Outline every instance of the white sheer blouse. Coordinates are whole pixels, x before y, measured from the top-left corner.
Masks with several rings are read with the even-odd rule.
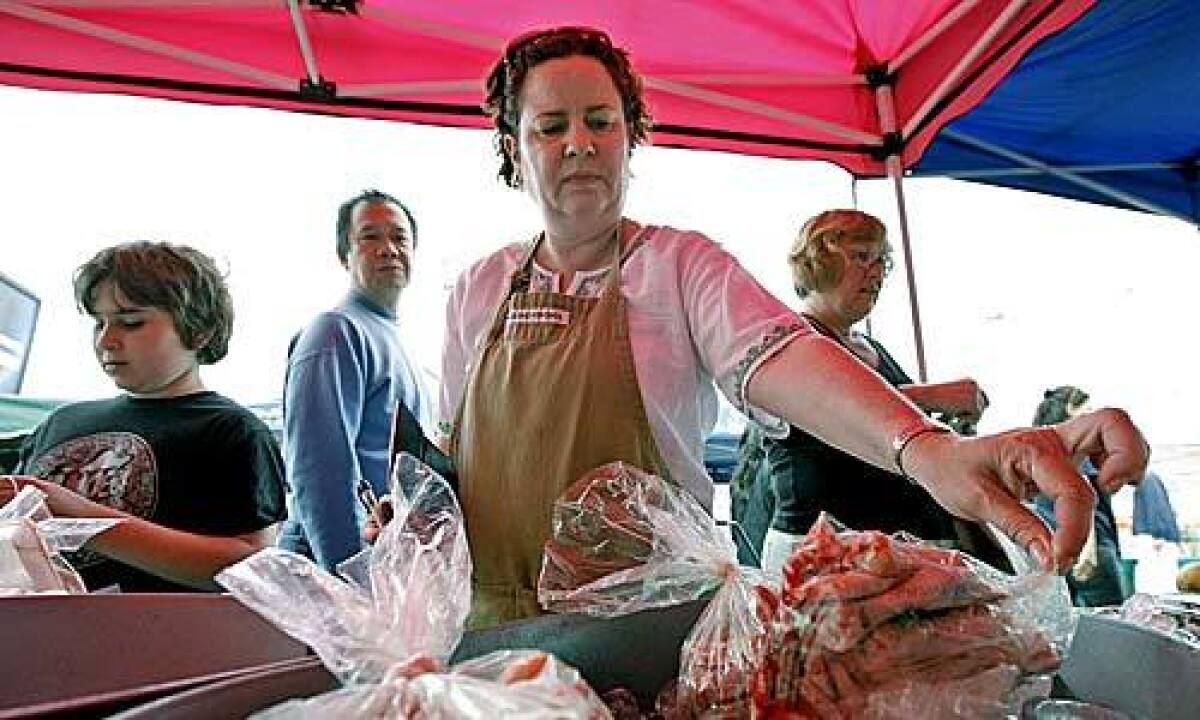
[[[703,466],[703,442],[717,420],[718,402],[714,387],[719,388],[734,406],[767,427],[782,430],[787,425],[748,404],[745,390],[756,369],[793,339],[813,331],[799,316],[767,291],[725,249],[698,233],[648,225],[639,232],[622,268],[622,290],[627,301],[629,332],[641,394],[658,448],[675,480],[711,510],[714,487]],[[514,243],[477,262],[460,276],[448,300],[438,434],[447,438],[479,348],[485,338],[498,303],[502,301],[526,246]],[[529,291],[552,291],[591,297],[602,291],[608,268],[574,275],[571,288],[562,288],[560,275],[535,265]]]

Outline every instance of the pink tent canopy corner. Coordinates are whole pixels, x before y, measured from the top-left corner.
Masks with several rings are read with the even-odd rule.
[[[56,90],[123,93],[217,104],[231,104],[462,127],[486,127],[479,105],[484,74],[508,39],[532,28],[571,24],[601,27],[630,51],[646,82],[657,144],[773,157],[832,161],[858,177],[892,176],[896,185],[920,376],[926,375],[901,179],[945,124],[974,107],[1037,42],[1079,18],[1096,0],[774,0],[610,0],[606,1],[478,0],[445,3],[438,0],[0,0],[0,83]]]
[[[482,78],[507,39],[534,27],[581,23],[606,29],[631,52],[648,85],[658,143],[758,155],[827,159],[860,176],[884,176],[886,152],[898,149],[904,166],[913,164],[941,125],[975,105],[1037,41],[1079,17],[1095,0],[796,0],[770,3],[687,0],[548,3],[528,0],[477,0],[452,3],[406,0],[291,0],[0,0],[0,83],[85,92],[113,92],[468,127],[485,125],[478,108]]]

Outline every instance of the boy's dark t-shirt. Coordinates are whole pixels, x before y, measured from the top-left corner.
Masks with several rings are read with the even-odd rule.
[[[60,483],[79,494],[163,526],[202,535],[231,536],[254,532],[273,525],[285,517],[283,465],[278,446],[265,425],[247,409],[214,392],[207,391],[174,398],[150,399],[125,397],[76,403],[59,408],[37,428],[23,447],[20,471]],[[124,592],[168,592],[193,590],[85,549],[67,556],[92,591],[116,585]]]

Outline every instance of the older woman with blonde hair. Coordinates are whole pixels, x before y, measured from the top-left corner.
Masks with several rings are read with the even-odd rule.
[[[924,411],[959,421],[960,426],[973,426],[989,404],[977,382],[966,378],[943,383],[915,384],[879,342],[853,327],[870,313],[893,262],[884,224],[876,218],[862,211],[837,209],[820,213],[804,223],[788,255],[794,286],[802,301],[802,314],[812,327],[866,364]],[[1000,559],[981,533],[944,510],[923,488],[904,481],[895,473],[866,462],[793,425],[785,439],[767,438],[765,442],[776,504],[775,514],[764,543],[763,566],[776,570],[822,510],[855,529],[906,530],[924,538],[971,551],[997,563]]]

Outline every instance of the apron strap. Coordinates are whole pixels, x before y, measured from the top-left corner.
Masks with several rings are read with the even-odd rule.
[[[510,300],[514,295],[527,292],[531,281],[533,260],[537,250],[544,238],[544,232],[534,237],[526,246],[516,270],[511,275],[508,292],[503,300],[498,304],[494,314],[488,338],[495,340],[503,330]],[[640,226],[627,245],[623,249],[620,237],[624,223],[623,218],[616,231],[618,241],[614,247],[614,256],[603,295],[619,294],[621,279],[621,268],[631,253],[643,244],[645,232],[648,226]]]
[[[649,226],[640,226],[635,232],[623,249],[619,240],[614,249],[614,262],[610,269],[608,280],[604,291],[605,295],[612,294],[619,295],[621,282],[621,268],[632,253],[644,243],[644,237]]]
[[[545,233],[539,233],[526,246],[516,270],[511,275],[508,289],[504,298],[497,304],[488,333],[488,342],[494,342],[503,331],[511,298],[517,294],[527,292],[530,284],[532,259]]]
[[[521,292],[527,292],[531,281],[532,263],[534,256],[544,237],[544,232],[538,234],[527,244],[517,268],[511,277],[509,295]]]

